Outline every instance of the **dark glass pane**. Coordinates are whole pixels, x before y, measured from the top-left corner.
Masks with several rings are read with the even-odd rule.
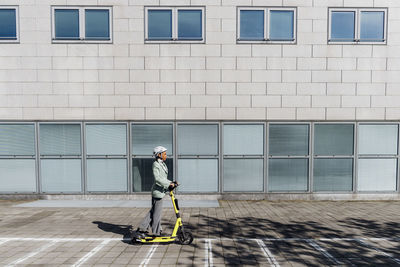
[[[269,174],[268,185],[269,191],[307,191],[308,187],[308,159],[269,159]]]
[[[270,13],[270,28],[269,38],[272,40],[293,40],[294,38],[294,11],[272,10]]]
[[[353,155],[353,133],[354,129],[353,125],[349,124],[316,124],[315,127],[314,155],[323,155],[327,156],[338,155]]]
[[[350,42],[354,41],[355,37],[355,12],[351,11],[333,11],[331,17],[331,40],[338,41],[350,41]]]
[[[200,10],[179,10],[178,13],[178,39],[202,39],[202,11]]]
[[[152,165],[155,160],[150,158],[146,159],[134,158],[132,164],[133,187],[133,192],[146,192],[151,191],[152,186],[154,182],[154,178],[152,169]],[[172,181],[173,177],[173,159],[167,159],[166,164],[168,168],[168,179]]]
[[[149,10],[148,13],[148,38],[151,39],[165,39],[167,40],[172,39],[172,11],[170,10]]]
[[[269,155],[278,156],[304,156],[309,154],[309,125],[291,125],[271,124],[269,127]]]
[[[3,39],[16,39],[16,10],[14,9],[0,9],[0,40]]]
[[[93,39],[108,39],[110,38],[109,25],[109,10],[101,10],[98,9],[94,10],[85,10],[85,32],[86,38]]]
[[[56,9],[55,12],[55,37],[61,39],[79,39],[79,10],[77,9]]]
[[[240,39],[243,40],[263,40],[264,38],[264,11],[262,10],[241,10],[240,13]]]
[[[353,159],[314,159],[314,191],[351,191],[352,189],[353,163]]]
[[[364,12],[361,12],[360,40],[362,41],[384,41],[384,13],[383,11],[375,12],[368,11]]]

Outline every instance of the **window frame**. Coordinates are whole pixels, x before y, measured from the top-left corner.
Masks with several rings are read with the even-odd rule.
[[[39,182],[38,180],[39,191],[38,189],[39,194],[46,194],[51,195],[62,194],[60,195],[67,194],[71,194],[76,193],[80,194],[84,193],[86,189],[85,184],[86,184],[85,179],[86,179],[84,165],[85,167],[84,148],[84,131],[82,122],[60,121],[39,121],[37,124],[37,141],[36,139],[37,147],[36,149],[37,153],[37,169]],[[68,191],[70,192],[62,192],[64,191],[56,192],[55,191],[47,192],[43,191],[42,167],[41,162],[47,159],[58,159],[62,160],[71,159],[77,159],[81,160],[81,190],[76,192]],[[46,155],[42,154],[41,150],[40,133],[40,129],[41,125],[80,125],[80,155]]]
[[[358,140],[357,124],[353,122],[345,122],[341,121],[333,122],[324,122],[320,121],[318,122],[314,122],[312,125],[312,169],[310,169],[311,175],[311,192],[324,194],[325,193],[336,193],[340,194],[345,193],[355,193],[356,185],[356,170],[357,150],[356,143]],[[345,190],[347,191],[341,190],[316,190],[314,187],[314,176],[315,166],[314,161],[320,159],[352,159],[352,181],[351,179],[352,186],[351,190]],[[352,151],[352,155],[320,155],[315,153],[316,125],[353,125],[353,134],[352,138],[353,144]]]
[[[113,10],[112,6],[51,6],[51,30],[52,34],[51,38],[53,43],[113,43]],[[79,18],[79,39],[64,39],[56,38],[55,31],[55,11],[58,9],[65,9],[78,10]],[[109,39],[91,39],[93,38],[86,39],[85,35],[86,31],[86,27],[85,22],[86,20],[85,15],[86,17],[85,10],[109,10]]]
[[[205,10],[206,10],[205,6],[144,6],[144,43],[164,43],[168,44],[173,43],[205,43],[206,37],[205,38],[206,29],[205,31],[206,25],[206,19]],[[154,39],[149,39],[148,34],[148,10],[171,10],[172,14],[172,36],[170,40]],[[178,10],[201,10],[202,14],[202,38],[197,40],[198,39],[179,39],[178,34]]]
[[[250,44],[254,43],[265,44],[297,44],[297,7],[286,7],[270,6],[272,7],[256,6],[251,7],[249,6],[243,6],[237,7],[236,28],[236,44]],[[264,40],[240,40],[240,11],[247,10],[264,11]],[[294,16],[293,21],[293,40],[270,40],[270,11],[293,11]]]
[[[220,187],[220,191],[224,193],[264,193],[266,185],[266,173],[267,169],[266,162],[267,157],[266,156],[266,147],[267,137],[266,130],[267,130],[265,122],[256,122],[258,121],[250,122],[234,122],[226,121],[221,123],[221,136],[220,145],[221,149],[220,153],[221,157],[221,163],[220,171],[222,179]],[[263,168],[262,181],[262,185],[261,190],[247,190],[243,191],[229,190],[225,189],[225,177],[224,166],[225,160],[230,160],[235,159],[262,160]],[[262,154],[233,154],[225,153],[224,149],[225,147],[224,143],[225,139],[225,125],[232,126],[261,126],[263,131],[262,136],[262,150],[263,150]]]
[[[398,122],[385,121],[381,122],[375,121],[368,121],[364,122],[360,122],[356,123],[357,130],[356,163],[357,164],[355,176],[356,183],[354,186],[354,193],[367,194],[392,193],[399,193],[400,189],[400,176],[399,178],[400,170],[400,126]],[[394,191],[390,190],[359,190],[359,183],[360,179],[359,174],[360,169],[358,165],[359,165],[359,160],[363,159],[377,159],[375,160],[384,159],[397,159],[396,166],[396,176],[395,180],[396,184]],[[363,154],[359,153],[360,147],[360,141],[359,143],[361,129],[359,127],[363,125],[373,125],[377,126],[379,125],[383,126],[388,125],[393,125],[397,126],[397,140],[396,138],[397,144],[396,148],[397,150],[397,154]]]
[[[19,13],[19,6],[13,5],[1,5],[0,7],[0,11],[2,9],[13,9],[15,10],[16,22],[16,35],[15,39],[13,38],[1,38],[0,36],[0,43],[20,43],[20,36],[19,38],[20,32]]]
[[[266,152],[267,164],[267,172],[266,174],[267,178],[266,193],[273,193],[277,194],[284,193],[312,193],[312,162],[313,144],[314,140],[313,139],[313,126],[312,122],[308,121],[289,121],[285,122],[279,121],[270,121],[267,125],[267,139],[266,144],[267,148]],[[272,190],[270,187],[271,182],[271,178],[269,174],[270,170],[270,160],[275,159],[307,159],[307,184],[306,182],[307,190]],[[307,149],[308,147],[308,155],[272,155],[270,152],[270,137],[271,139],[270,130],[270,125],[306,125],[308,129],[308,144]]]
[[[363,8],[357,7],[351,8],[329,7],[328,10],[328,29],[327,44],[348,44],[355,45],[353,44],[380,45],[387,45],[387,39],[388,17],[388,8]],[[365,11],[369,11],[384,12],[384,22],[383,41],[375,41],[377,42],[369,41],[362,41],[360,37],[361,31],[360,32],[361,18],[361,12]],[[332,20],[332,12],[339,12],[337,11],[350,12],[355,12],[355,25],[354,23],[355,39],[352,41],[337,41],[331,40]]]

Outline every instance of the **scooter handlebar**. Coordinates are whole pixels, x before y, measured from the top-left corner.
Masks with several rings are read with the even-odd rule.
[[[170,185],[168,188],[169,191],[171,191],[175,189],[175,188],[179,186],[178,182],[174,181],[173,182],[172,181],[173,185]]]

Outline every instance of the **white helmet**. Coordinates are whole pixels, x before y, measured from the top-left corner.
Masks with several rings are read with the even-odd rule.
[[[162,153],[168,150],[164,147],[162,146],[158,146],[154,148],[153,151],[153,156],[156,157],[158,157],[156,156],[160,153]]]

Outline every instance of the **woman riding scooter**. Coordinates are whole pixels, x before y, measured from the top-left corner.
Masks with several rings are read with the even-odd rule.
[[[171,188],[176,186],[176,184],[167,179],[168,173],[168,169],[164,161],[167,159],[166,147],[158,146],[154,148],[153,153],[155,160],[152,166],[153,173],[154,179],[154,183],[152,187],[152,206],[150,210],[140,224],[136,232],[137,235],[143,238],[148,233],[147,230],[150,226],[152,229],[152,234],[155,236],[162,236],[161,218],[162,216],[162,199],[169,187]]]

